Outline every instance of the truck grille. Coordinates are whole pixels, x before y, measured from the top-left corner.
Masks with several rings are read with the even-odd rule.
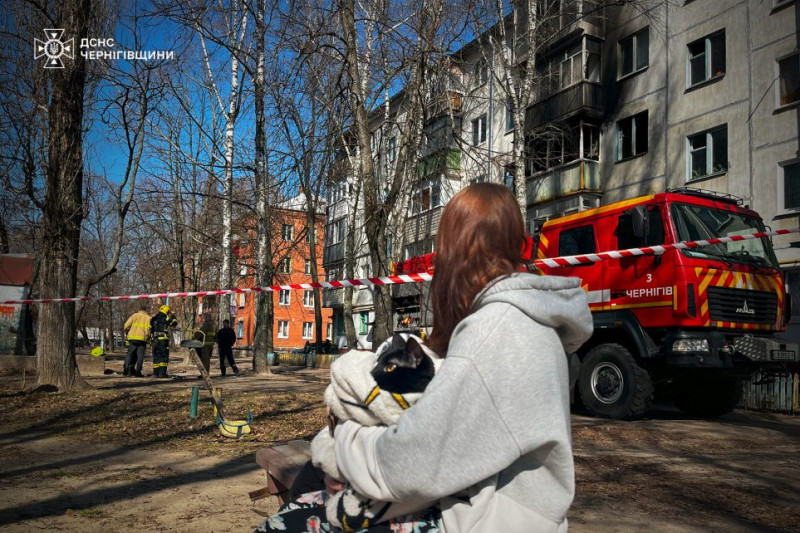
[[[777,295],[771,292],[717,287],[709,287],[707,291],[710,319],[714,321],[759,324],[771,324],[776,321],[777,313]]]

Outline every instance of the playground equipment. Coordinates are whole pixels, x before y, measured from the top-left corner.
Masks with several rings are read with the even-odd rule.
[[[182,335],[180,346],[188,349],[191,358],[197,367],[200,373],[205,385],[209,392],[214,406],[215,422],[218,426],[221,434],[227,437],[234,438],[238,438],[251,432],[252,412],[248,412],[247,416],[245,420],[230,420],[226,419],[224,404],[222,400],[220,389],[214,387],[209,375],[202,363],[197,350],[203,347],[205,339],[205,333],[200,330],[186,330]]]

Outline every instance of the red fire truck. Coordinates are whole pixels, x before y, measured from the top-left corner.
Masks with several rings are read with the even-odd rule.
[[[593,336],[572,359],[579,396],[586,409],[593,414],[613,418],[634,418],[642,415],[649,406],[655,390],[667,393],[685,413],[716,416],[730,411],[739,400],[742,378],[759,369],[763,372],[781,371],[788,362],[798,361],[798,346],[770,335],[784,329],[791,307],[770,239],[762,238],[681,250],[668,250],[662,254],[608,259],[584,265],[561,268],[542,268],[546,274],[579,277],[589,297],[595,328]],[[759,214],[743,207],[740,198],[694,189],[678,189],[623,201],[546,222],[539,235],[537,258],[575,255],[748,234],[765,231]]]
[[[731,410],[739,400],[742,379],[759,369],[764,375],[785,370],[786,364],[798,361],[798,346],[771,335],[784,329],[790,313],[790,305],[770,239],[762,238],[681,250],[671,249],[659,255],[633,256],[559,268],[543,267],[544,274],[579,277],[588,294],[595,327],[593,337],[570,359],[571,371],[581,404],[593,415],[622,419],[639,417],[648,409],[656,391],[670,397],[683,412],[714,417]],[[545,222],[538,237],[537,259],[586,254],[762,232],[765,226],[757,213],[742,206],[742,201],[729,195],[691,189],[678,189],[608,205]]]

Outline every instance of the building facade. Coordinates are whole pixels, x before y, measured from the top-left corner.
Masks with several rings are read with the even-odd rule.
[[[681,187],[693,187],[734,195],[760,214],[772,229],[796,228],[800,222],[800,76],[800,2],[793,0],[652,0],[595,11],[593,1],[567,0],[536,3],[553,30],[535,53],[536,85],[534,102],[526,110],[525,129],[526,225],[533,235],[544,221],[600,205]],[[497,40],[480,37],[454,54],[432,83],[419,174],[409,194],[407,209],[396,220],[394,260],[434,251],[439,216],[448,199],[467,184],[486,180],[511,185],[514,162],[508,163],[516,129],[510,119]],[[800,236],[791,235],[773,239],[776,253],[795,301],[800,302]],[[393,289],[398,320],[407,315],[426,327],[425,286],[402,285]],[[391,160],[391,142],[374,145],[376,159]],[[525,51],[516,51],[520,61],[532,62]]]
[[[273,212],[275,222],[272,240],[273,256],[276,260],[276,270],[275,285],[303,284],[313,282],[310,248],[310,231],[315,232],[317,269],[321,278],[322,272],[324,216],[321,212],[316,215],[314,227],[309,229],[303,193],[285,202]],[[316,343],[315,304],[314,291],[310,289],[284,289],[270,293],[273,304],[273,347],[276,352],[302,348],[308,343]],[[235,301],[232,326],[237,336],[236,348],[252,348],[255,329],[255,293],[241,293],[235,295]],[[255,232],[251,230],[246,240],[239,243],[237,254],[239,268],[236,286],[240,288],[255,287],[253,251],[255,244]],[[332,333],[331,310],[323,307],[321,311],[323,332],[322,339],[330,339]]]

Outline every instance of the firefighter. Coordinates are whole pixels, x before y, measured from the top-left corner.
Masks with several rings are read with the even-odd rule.
[[[166,305],[162,305],[159,309],[158,313],[150,320],[151,335],[153,342],[153,367],[154,377],[159,378],[169,378],[167,370],[169,359],[169,329],[177,327],[177,320],[170,313],[170,308]]]
[[[123,376],[139,377],[143,377],[142,369],[146,351],[147,340],[150,334],[150,322],[151,318],[147,312],[147,303],[143,303],[138,311],[129,317],[124,326],[124,330],[127,334],[127,338],[126,342],[127,350],[123,371]]]
[[[206,313],[203,315],[204,321],[200,329],[204,334],[204,343],[199,355],[206,372],[210,372],[210,364],[214,346],[216,339],[217,328],[215,322],[213,321],[211,313]]]

